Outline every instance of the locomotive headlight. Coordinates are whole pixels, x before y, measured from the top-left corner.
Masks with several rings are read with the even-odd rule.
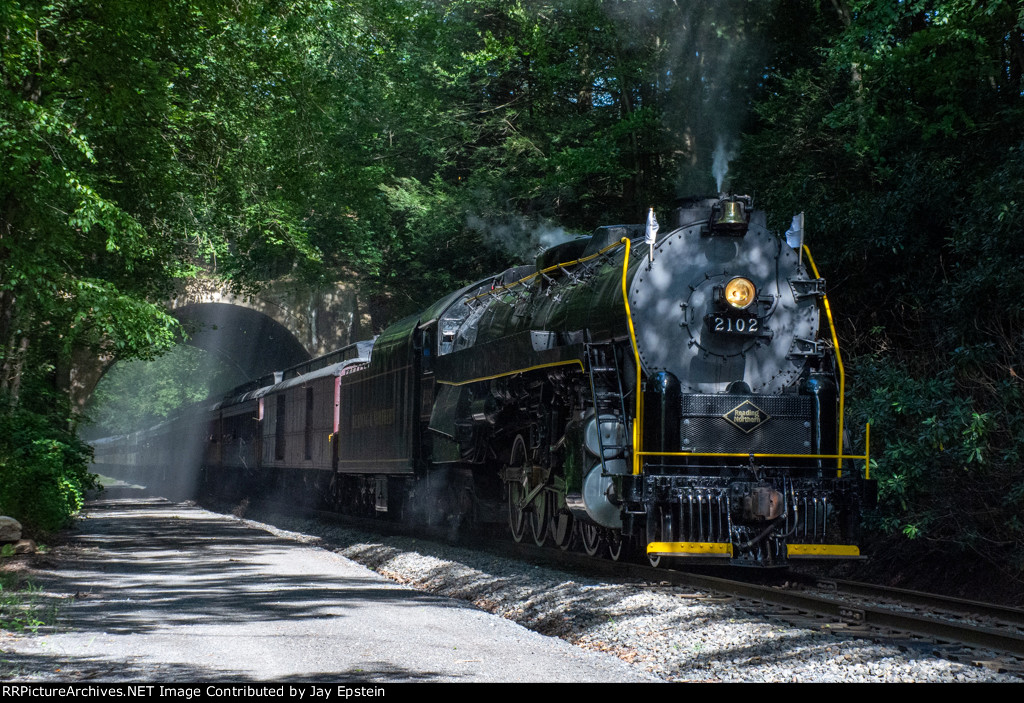
[[[756,296],[756,290],[754,284],[748,279],[741,277],[731,279],[726,285],[724,290],[725,300],[733,307],[739,309],[745,309],[753,302]]]

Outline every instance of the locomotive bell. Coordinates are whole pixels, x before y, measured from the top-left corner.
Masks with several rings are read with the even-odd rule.
[[[742,199],[724,199],[719,202],[713,211],[710,227],[713,233],[741,236],[746,233],[748,225],[745,206]]]
[[[737,201],[727,201],[723,203],[722,214],[715,223],[716,226],[743,225],[745,221],[742,203]]]

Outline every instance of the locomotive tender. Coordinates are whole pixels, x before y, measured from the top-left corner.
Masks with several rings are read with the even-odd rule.
[[[843,370],[822,280],[806,250],[796,250],[766,228],[766,218],[745,195],[688,201],[676,214],[676,226],[648,246],[642,225],[611,226],[544,251],[534,265],[517,267],[463,288],[387,328],[372,344],[360,343],[240,389],[209,411],[181,420],[206,438],[200,457],[206,488],[314,496],[338,509],[434,524],[507,521],[513,537],[621,558],[638,548],[655,564],[665,556],[769,567],[808,557],[858,558],[855,536],[862,509],[875,501],[865,442],[865,456],[843,455]]]

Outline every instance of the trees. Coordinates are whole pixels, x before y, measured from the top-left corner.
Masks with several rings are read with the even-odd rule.
[[[301,224],[301,209],[279,197],[267,154],[281,149],[284,135],[277,108],[290,98],[274,70],[292,56],[266,34],[287,23],[290,4],[241,3],[235,9],[204,1],[156,5],[128,0],[99,3],[71,0],[46,4],[13,0],[0,9],[3,50],[0,71],[0,142],[4,166],[0,182],[0,414],[5,430],[0,448],[4,476],[0,508],[26,513],[36,527],[53,528],[80,502],[82,488],[88,484],[85,448],[75,440],[65,391],[72,352],[84,348],[122,358],[150,358],[178,341],[179,327],[156,301],[167,295],[175,281],[207,265],[241,285],[258,277],[273,259],[284,256],[314,257]],[[29,508],[33,492],[55,496],[38,515]]]
[[[766,19],[759,4],[747,2],[632,3],[592,0],[511,3],[486,0],[443,2],[398,0],[373,6],[394,8],[375,36],[372,64],[377,82],[390,86],[386,94],[377,94],[373,119],[387,139],[368,140],[361,167],[377,185],[378,200],[362,199],[358,226],[374,230],[381,257],[373,264],[382,279],[410,303],[406,311],[468,279],[491,272],[509,253],[494,254],[513,240],[515,255],[529,259],[539,233],[560,229],[587,231],[600,224],[642,221],[649,206],[669,207],[675,195],[712,191],[711,156],[719,141],[731,147],[759,78],[757,64],[742,59],[762,52],[753,38]],[[348,101],[334,99],[333,109],[347,110]],[[462,268],[451,272],[453,256]]]
[[[682,183],[708,190],[714,136],[705,115],[734,126],[759,72],[710,59],[733,54],[763,16],[756,2],[628,3],[609,0],[510,3],[493,0],[353,0],[349,2],[184,0],[172,3],[11,0],[0,11],[3,51],[0,69],[0,143],[4,156],[0,197],[0,394],[11,419],[29,413],[63,441],[70,438],[65,391],[72,354],[83,349],[120,359],[151,358],[175,343],[181,331],[159,304],[180,280],[208,270],[242,289],[284,272],[316,282],[344,268],[360,272],[366,287],[386,301],[385,319],[410,311],[456,286],[510,263],[507,244],[528,259],[537,233],[562,227],[579,230],[614,221],[639,221],[649,205],[668,205]],[[16,470],[18,446],[0,448],[6,472]]]
[[[773,75],[767,100],[759,106],[759,127],[745,140],[741,169],[776,213],[807,211],[812,243],[832,276],[829,284],[846,316],[843,333],[856,356],[854,414],[873,421],[883,450],[877,466],[884,504],[879,519],[885,529],[949,549],[972,551],[995,563],[1022,566],[1020,509],[1024,483],[1018,467],[1022,447],[1019,370],[1024,318],[1015,302],[1022,291],[1021,171],[1024,47],[1022,16],[1016,3],[949,0],[892,4],[863,2],[804,3],[806,22],[827,32],[819,58]]]

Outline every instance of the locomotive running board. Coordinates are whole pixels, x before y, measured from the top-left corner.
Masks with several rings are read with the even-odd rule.
[[[734,556],[732,544],[728,542],[724,543],[676,542],[652,542],[647,545],[647,554],[654,556],[670,556],[685,557],[689,556],[702,557],[723,557],[730,558]]]

